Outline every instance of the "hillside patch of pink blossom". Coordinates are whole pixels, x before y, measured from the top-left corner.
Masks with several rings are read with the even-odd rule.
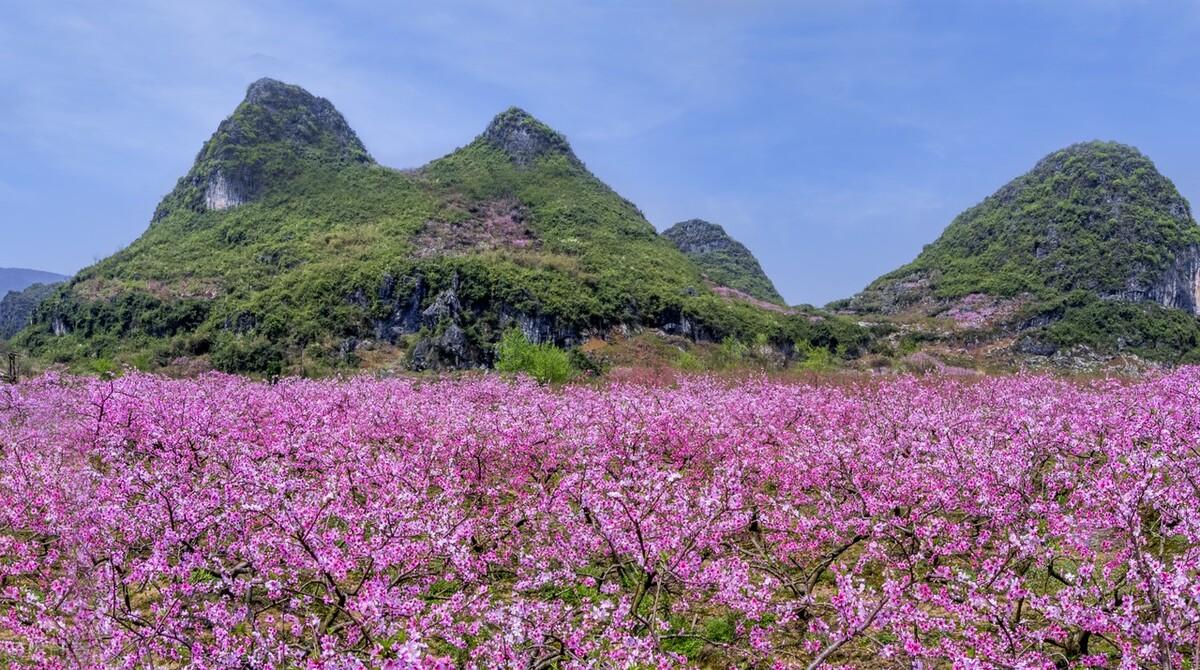
[[[624,385],[554,389],[496,379],[418,383],[404,380],[286,381],[271,385],[220,375],[177,381],[137,373],[106,381],[51,374],[0,389],[0,668],[481,668],[720,667],[1197,668],[1200,644],[1200,369],[1186,369],[1148,381],[1076,383],[1031,376],[970,380],[904,378],[854,386],[686,380],[671,388]]]

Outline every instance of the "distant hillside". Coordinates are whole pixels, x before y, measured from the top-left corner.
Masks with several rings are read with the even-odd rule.
[[[1022,333],[1017,349],[1049,355],[1062,347],[1085,345],[1104,351],[1137,353],[1164,360],[1179,360],[1200,345],[1200,328],[1194,316],[1200,303],[1200,230],[1185,199],[1152,162],[1135,148],[1111,142],[1079,143],[1048,155],[1032,169],[959,216],[914,261],[879,278],[842,306],[858,314],[944,316],[972,326],[995,326]]]
[[[52,284],[66,280],[67,276],[51,272],[20,268],[0,268],[0,298],[11,291],[20,291],[36,283]]]
[[[0,299],[0,339],[7,339],[12,337],[24,328],[30,325],[32,317],[37,307],[54,292],[54,284],[37,283],[18,291],[10,291]]]
[[[783,305],[783,299],[752,253],[742,244],[728,235],[720,225],[697,219],[693,219],[675,224],[662,233],[699,267],[705,278],[718,285],[735,289],[760,300]]]
[[[0,339],[10,338],[23,328],[29,325],[33,313],[38,304],[52,292],[52,286],[67,279],[67,276],[45,271],[17,268],[0,268]]]
[[[160,203],[146,232],[124,250],[84,270],[42,304],[17,342],[42,358],[67,362],[115,358],[153,369],[182,359],[199,359],[225,371],[300,372],[366,363],[424,368],[489,366],[500,333],[518,327],[530,340],[572,347],[590,338],[647,329],[695,340],[765,341],[785,352],[807,342],[854,355],[846,336],[831,338],[828,322],[854,331],[852,323],[767,310],[717,294],[704,283],[702,269],[654,229],[637,208],[591,174],[563,136],[518,108],[502,112],[471,143],[419,169],[402,171],[377,165],[334,105],[297,87],[266,79],[251,84],[245,98],[202,147],[192,168]]]
[[[929,299],[954,299],[974,292],[1007,297],[1027,293],[1043,297],[1084,289],[1100,297],[1139,302],[1153,302],[1194,312],[1197,305],[1196,280],[1200,275],[1200,231],[1187,203],[1170,181],[1159,173],[1151,161],[1134,148],[1115,143],[1093,142],[1071,146],[1047,156],[1032,169],[961,215],[911,263],[875,281],[853,301],[858,308],[893,312]]]

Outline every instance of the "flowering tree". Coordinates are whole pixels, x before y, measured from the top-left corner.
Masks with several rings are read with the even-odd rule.
[[[690,380],[670,389],[628,385],[553,390],[522,382],[284,381],[271,386],[222,375],[182,381],[135,374],[107,381],[50,374],[0,391],[0,667],[383,668],[428,667],[777,667],[1200,668],[1200,369],[1187,369],[1145,382],[1079,384],[1027,376],[971,382],[906,378],[845,387]]]

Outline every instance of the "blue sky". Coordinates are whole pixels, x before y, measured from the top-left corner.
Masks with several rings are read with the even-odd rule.
[[[1067,0],[1051,2],[711,2],[534,3],[508,0],[428,3],[32,2],[0,0],[0,264],[72,272],[127,245],[144,230],[155,205],[187,169],[200,146],[259,76],[294,82],[335,102],[379,162],[396,167],[414,167],[466,143],[501,109],[518,104],[565,134],[592,171],[642,208],[658,228],[693,216],[718,222],[753,250],[789,302],[819,304],[854,293],[874,277],[909,260],[957,214],[1029,168],[1043,155],[1078,140],[1111,139],[1139,146],[1193,203],[1200,192],[1200,3]]]

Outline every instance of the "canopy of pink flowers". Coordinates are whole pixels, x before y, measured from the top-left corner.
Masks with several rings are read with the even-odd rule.
[[[690,380],[673,387],[548,388],[497,379],[420,383],[409,380],[285,381],[272,385],[219,375],[182,381],[137,374],[106,380],[49,375],[0,389],[0,667],[379,668],[436,667],[917,667],[1006,668],[1200,666],[1200,368],[1141,382],[1080,384],[1029,376],[972,381],[906,378],[854,385]]]

